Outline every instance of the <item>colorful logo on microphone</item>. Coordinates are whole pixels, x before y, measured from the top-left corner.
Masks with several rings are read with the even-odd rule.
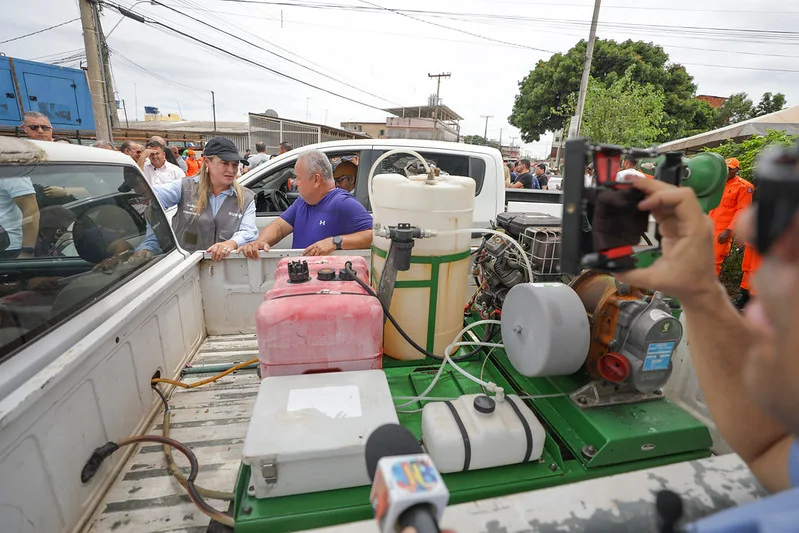
[[[403,460],[399,461],[392,465],[392,473],[397,487],[408,492],[422,492],[429,491],[436,487],[440,482],[439,474],[435,468],[428,459],[418,458],[419,459]]]

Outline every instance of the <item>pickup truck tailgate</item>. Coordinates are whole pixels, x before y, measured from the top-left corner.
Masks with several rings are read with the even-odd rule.
[[[200,466],[197,484],[211,490],[232,492],[241,458],[241,450],[260,381],[255,370],[242,370],[195,389],[176,389],[168,399],[171,411],[170,436],[190,446],[197,456]],[[189,532],[194,533],[206,532],[210,519],[195,507],[184,490],[167,470],[161,444],[145,444],[129,459],[100,505],[87,530],[93,533]],[[208,336],[191,363],[195,368],[202,365],[234,364],[257,357],[257,340],[255,334]],[[148,433],[161,436],[163,411],[158,413]],[[177,464],[188,474],[188,462],[176,450],[173,455]],[[213,374],[187,374],[182,381],[189,383],[206,378]],[[217,510],[228,511],[228,501],[208,500]]]

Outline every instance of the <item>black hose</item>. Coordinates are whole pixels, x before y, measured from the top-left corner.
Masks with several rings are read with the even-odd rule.
[[[438,356],[428,351],[420,346],[401,328],[388,309],[381,300],[380,304],[386,317],[400,334],[413,348],[427,357],[441,361],[443,357]],[[369,285],[359,278],[357,274],[352,267],[351,262],[345,263],[345,269],[348,273],[359,285],[371,295],[380,301],[373,289]],[[456,357],[449,357],[454,362],[462,361],[478,354],[484,347],[479,346],[474,350],[464,355]],[[487,334],[490,328],[486,328]]]

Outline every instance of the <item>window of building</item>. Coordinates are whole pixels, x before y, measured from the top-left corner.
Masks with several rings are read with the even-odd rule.
[[[140,272],[159,257],[176,248],[169,225],[160,206],[138,170],[129,166],[105,165],[40,164],[0,166],[0,308],[0,362],[98,300]],[[149,245],[147,252],[142,248],[146,237]]]

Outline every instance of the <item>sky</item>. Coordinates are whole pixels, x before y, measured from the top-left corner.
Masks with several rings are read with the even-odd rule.
[[[441,80],[440,100],[462,116],[461,133],[483,135],[486,127],[489,139],[520,143],[520,132],[508,123],[519,83],[539,61],[568,50],[588,35],[594,0],[159,0],[160,6],[147,1],[109,0],[161,24],[145,24],[123,17],[114,8],[104,7],[100,19],[109,44],[116,91],[126,104],[129,120],[143,119],[143,106],[157,106],[162,113],[178,113],[187,120],[212,120],[211,91],[215,93],[217,121],[247,121],[247,113],[275,109],[281,117],[338,126],[343,121],[385,121],[383,108],[424,105],[437,86],[427,74],[452,73],[450,78]],[[799,105],[799,6],[786,1],[701,0],[604,0],[600,10],[598,30],[599,38],[644,40],[663,46],[673,62],[684,64],[703,94],[722,96],[744,91],[756,102],[765,91],[786,93],[788,105]],[[79,20],[42,33],[0,44],[0,51],[10,57],[48,62],[62,60],[65,66],[79,67],[84,44]],[[4,0],[0,42],[79,17],[78,0]],[[535,158],[547,155],[552,138],[548,134],[536,143],[522,144],[522,149]],[[262,65],[256,66],[175,34],[174,29]],[[296,78],[292,81],[262,67]],[[405,10],[404,16],[385,8]],[[346,100],[320,89],[351,98]]]

